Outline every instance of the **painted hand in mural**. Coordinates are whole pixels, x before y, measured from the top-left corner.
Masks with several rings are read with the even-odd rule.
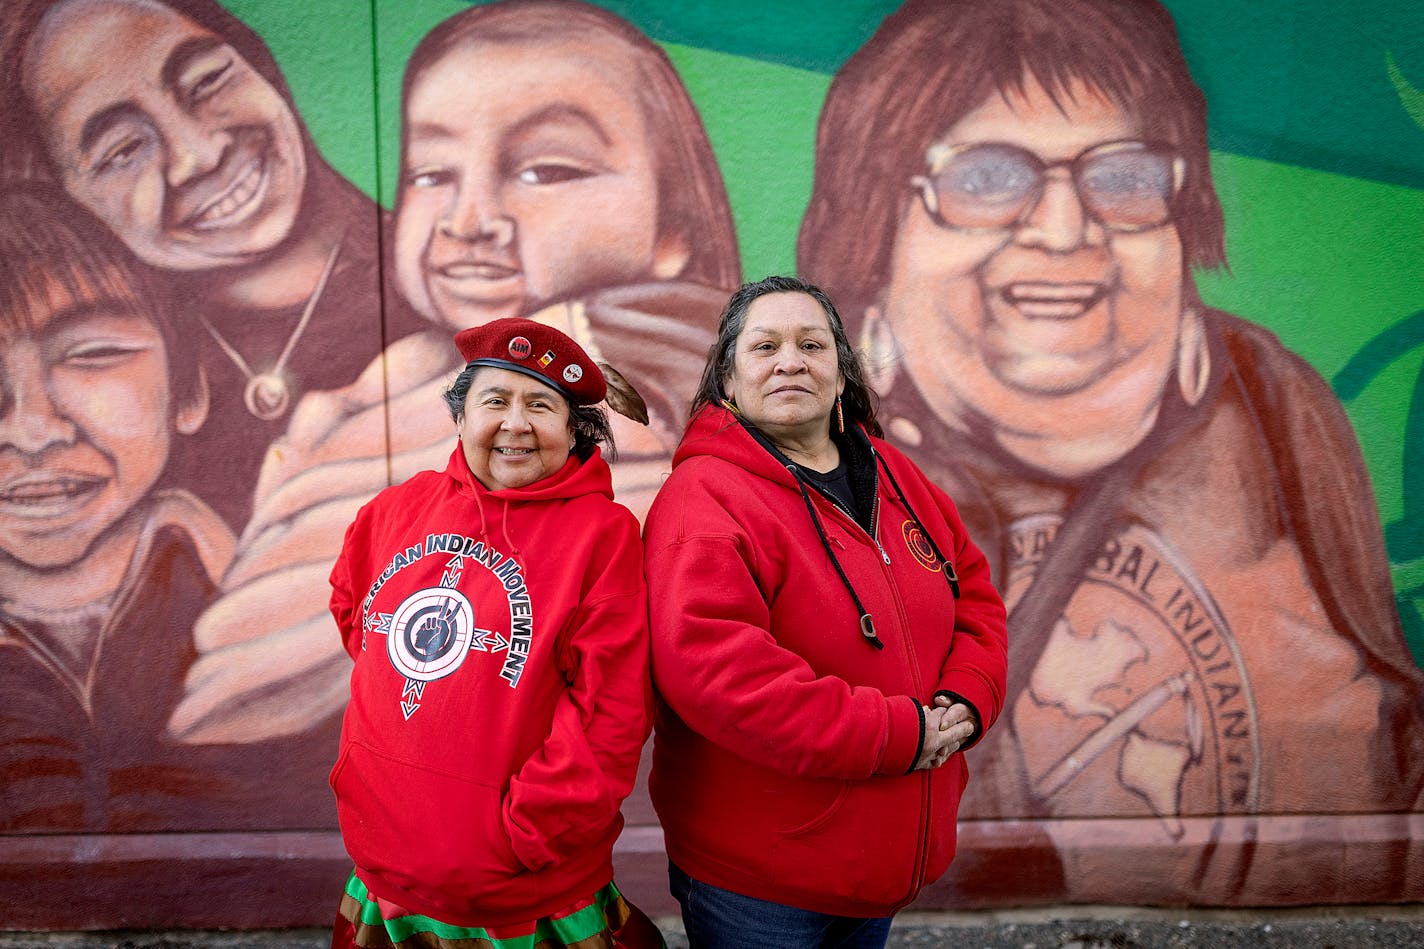
[[[223,584],[223,597],[201,616],[194,630],[199,656],[171,725],[173,734],[188,743],[245,742],[304,731],[340,710],[349,671],[327,611],[327,577],[345,529],[359,507],[387,485],[445,463],[454,435],[440,394],[460,367],[444,334],[432,331],[399,340],[352,387],[305,396],[295,412],[289,433],[271,446],[258,483],[254,511]],[[532,317],[571,335],[598,361],[614,361],[637,380],[652,417],[647,427],[610,412],[619,459],[612,465],[615,496],[641,518],[663,480],[685,417],[686,392],[712,336],[702,328],[724,301],[721,292],[682,283],[613,289],[539,311]]]
[[[193,634],[200,654],[188,679],[186,693],[170,724],[172,734],[187,743],[244,742],[305,731],[343,708],[349,665],[326,609],[327,579],[343,533],[359,507],[390,483],[443,463],[452,443],[451,426],[439,398],[451,372],[448,341],[433,333],[413,335],[389,347],[384,358],[346,389],[310,394],[297,406],[289,433],[270,448],[257,488],[253,514],[223,584],[223,596],[197,620]],[[407,380],[406,388],[388,390],[387,381]],[[446,371],[429,374],[432,364]]]

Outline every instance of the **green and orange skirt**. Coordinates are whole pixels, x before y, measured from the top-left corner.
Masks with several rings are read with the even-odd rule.
[[[660,932],[645,914],[625,899],[612,881],[591,897],[550,915],[527,923],[486,927],[468,927],[447,924],[422,915],[409,913],[375,898],[353,872],[347,882],[335,922],[332,949],[561,949],[666,949]]]

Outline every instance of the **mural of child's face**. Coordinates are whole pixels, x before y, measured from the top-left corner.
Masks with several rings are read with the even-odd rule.
[[[1072,470],[1073,459],[1049,459],[1053,449],[1043,444],[1072,429],[1080,410],[1094,420],[1112,417],[1123,438],[1140,437],[1155,416],[1157,401],[1174,364],[1183,297],[1183,253],[1177,229],[1170,224],[1132,233],[1110,231],[1088,215],[1071,177],[1061,169],[1049,171],[1040,199],[1018,224],[999,229],[957,230],[935,222],[920,199],[908,201],[899,223],[890,277],[881,302],[905,353],[905,361],[926,400],[946,417],[977,415],[991,420],[1002,439],[1033,464]],[[936,146],[1002,143],[1024,149],[1046,163],[1068,161],[1096,145],[1142,138],[1138,121],[1082,84],[1072,84],[1060,105],[1033,81],[1022,94],[995,94],[945,132]]]
[[[144,261],[170,270],[192,271],[251,263],[287,239],[295,223],[306,182],[306,159],[298,121],[278,91],[221,39],[164,6],[147,0],[68,0],[47,13],[28,47],[24,88],[45,124],[44,139],[68,191],[99,218]]]
[[[166,348],[156,326],[129,303],[108,299],[99,291],[73,295],[55,285],[28,329],[0,329],[0,552],[37,570],[73,565],[152,488],[167,461],[174,421]]]
[[[554,300],[582,290],[679,274],[687,259],[681,239],[660,238],[658,231],[658,185],[653,146],[634,92],[637,75],[625,57],[602,41],[585,43],[463,44],[424,69],[404,104],[404,163],[396,218],[395,263],[400,292],[425,317],[460,329],[527,312],[532,304]]]

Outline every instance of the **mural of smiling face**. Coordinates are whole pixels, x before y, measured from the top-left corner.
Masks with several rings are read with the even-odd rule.
[[[633,94],[638,73],[623,51],[606,39],[591,37],[585,42],[522,40],[510,43],[462,42],[425,68],[410,88],[404,107],[404,161],[396,224],[395,262],[400,292],[427,319],[462,328],[526,312],[533,303],[555,300],[582,290],[641,280],[676,277],[688,260],[683,240],[660,236],[657,170],[645,118]]]
[[[44,123],[45,145],[71,195],[98,216],[140,259],[169,270],[196,271],[253,262],[288,238],[297,219],[307,178],[306,156],[298,121],[283,96],[224,40],[153,0],[65,0],[46,14],[25,50],[24,89]]]
[[[984,419],[1003,448],[1030,464],[1060,475],[1076,476],[1121,456],[1143,438],[1155,420],[1161,395],[1175,364],[1184,297],[1183,248],[1172,223],[1134,233],[1110,232],[1088,214],[1070,176],[1050,173],[1039,198],[1017,225],[999,229],[958,230],[936,223],[920,199],[908,201],[899,222],[889,277],[882,299],[884,311],[902,345],[907,366],[927,403],[954,425]],[[1073,83],[1053,97],[1031,79],[1022,92],[996,93],[946,131],[935,144],[948,147],[998,142],[1024,149],[1046,163],[1065,162],[1098,145],[1143,137],[1134,117],[1081,83]]]
[[[78,562],[154,485],[168,457],[175,425],[167,352],[159,328],[130,301],[114,298],[96,285],[71,292],[53,283],[46,299],[33,303],[31,316],[17,324],[7,316],[0,332],[0,552],[35,569],[64,567]],[[183,410],[177,418],[177,429],[189,433],[201,423],[201,411]]]

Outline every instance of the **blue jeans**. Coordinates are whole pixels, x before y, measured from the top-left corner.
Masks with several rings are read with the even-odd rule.
[[[884,949],[891,927],[892,917],[870,919],[823,914],[745,896],[692,879],[670,862],[669,871],[671,893],[679,902],[690,949]]]

